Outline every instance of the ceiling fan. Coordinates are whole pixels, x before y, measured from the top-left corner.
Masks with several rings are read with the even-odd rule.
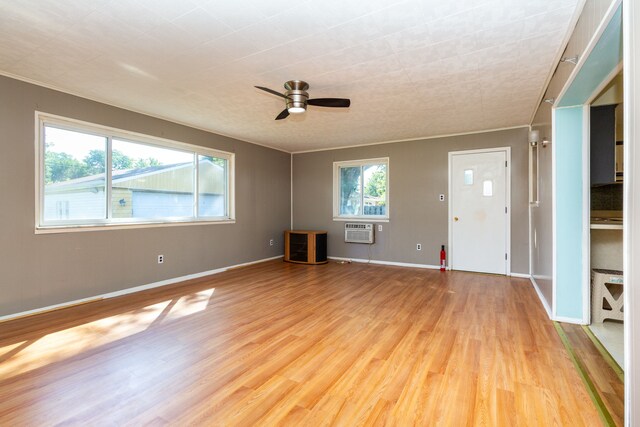
[[[300,80],[293,80],[285,82],[284,86],[287,91],[283,94],[269,88],[258,86],[254,86],[257,88],[277,96],[284,98],[286,101],[286,107],[274,120],[282,120],[289,116],[289,114],[296,114],[305,112],[307,105],[338,108],[346,108],[350,106],[350,99],[338,98],[321,98],[309,99],[309,95],[306,91],[309,87],[308,83]]]

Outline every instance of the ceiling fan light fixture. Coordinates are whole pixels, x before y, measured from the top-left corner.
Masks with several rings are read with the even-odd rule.
[[[293,80],[285,83],[284,87],[288,90],[285,93],[287,110],[291,114],[298,114],[306,112],[307,101],[309,96],[306,91],[309,86],[305,81]]]
[[[254,86],[256,88],[285,99],[286,107],[274,120],[281,120],[285,119],[291,114],[300,114],[305,112],[308,105],[323,107],[342,108],[348,108],[350,105],[350,99],[342,98],[319,98],[309,99],[309,95],[307,91],[309,87],[308,83],[300,80],[290,80],[283,85],[286,90],[284,94],[262,86]]]

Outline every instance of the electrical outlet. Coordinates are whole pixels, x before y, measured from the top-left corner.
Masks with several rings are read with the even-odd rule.
[[[164,256],[162,255],[158,255],[158,264],[162,264],[164,261]]]
[[[440,194],[439,197],[439,201],[441,201],[441,202],[445,200],[445,196],[444,194]]]
[[[421,251],[422,248],[420,243],[419,242],[416,246],[416,250],[419,251]]]
[[[378,231],[381,232],[382,232],[383,227],[380,223],[378,226]]]
[[[273,246],[274,244],[274,239],[270,239],[269,242],[269,246]]]

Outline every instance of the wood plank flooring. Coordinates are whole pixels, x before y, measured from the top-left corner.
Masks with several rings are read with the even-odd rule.
[[[181,284],[79,306],[0,324],[0,425],[237,425],[241,426],[300,425],[408,425],[483,426],[543,425],[600,426],[599,416],[528,280],[486,275],[357,264],[306,266],[272,261]]]
[[[576,354],[580,359],[587,373],[613,420],[616,426],[624,426],[624,384],[604,358],[584,331],[581,326],[572,324],[562,323],[561,326],[565,332]]]

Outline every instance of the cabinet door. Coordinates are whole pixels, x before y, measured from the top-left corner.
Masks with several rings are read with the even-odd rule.
[[[614,183],[616,181],[615,158],[615,105],[608,105],[604,106],[591,107],[590,112],[590,151],[591,185],[606,184]]]
[[[289,237],[289,241],[290,249],[289,258],[291,261],[304,262],[308,262],[309,237],[311,237],[306,233],[290,233]]]

